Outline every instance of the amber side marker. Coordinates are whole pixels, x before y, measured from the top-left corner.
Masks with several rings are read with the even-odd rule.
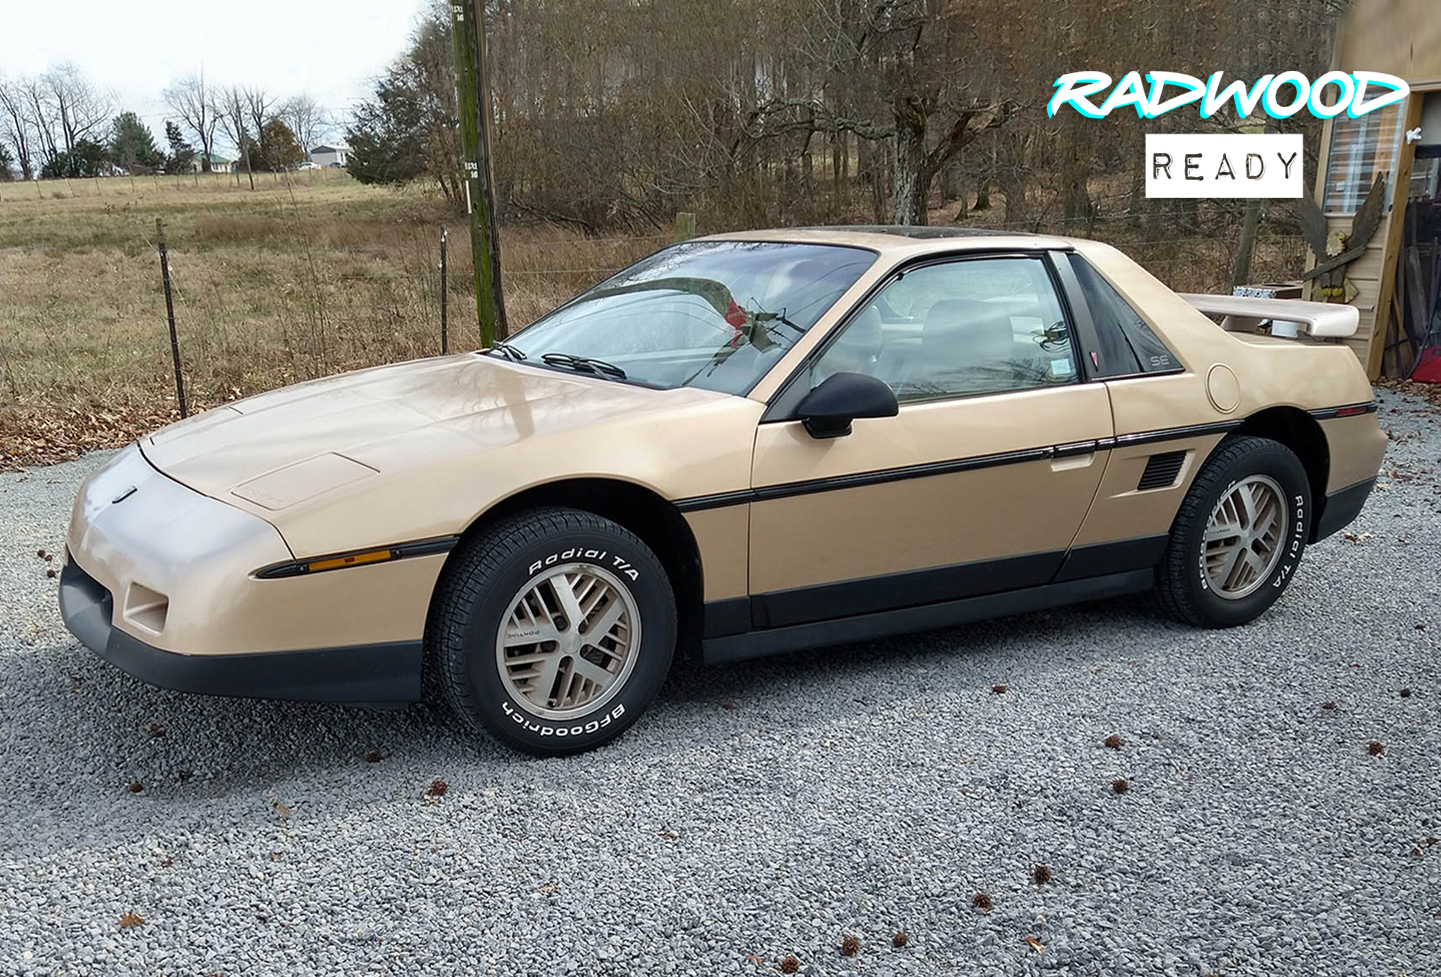
[[[314,572],[358,565],[385,561],[396,558],[397,554],[394,550],[388,548],[309,562],[306,566],[307,572]]]
[[[262,579],[272,579],[290,577],[427,555],[448,552],[458,544],[458,537],[442,537],[398,544],[371,550],[322,556],[314,559],[289,561],[268,566],[255,571],[255,577]]]

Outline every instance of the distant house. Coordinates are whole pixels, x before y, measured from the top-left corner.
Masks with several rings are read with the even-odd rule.
[[[310,150],[307,156],[310,161],[321,167],[345,167],[348,161],[349,148],[342,145],[331,146],[327,145],[319,145]]]
[[[216,173],[229,173],[233,171],[234,162],[213,154],[209,154],[210,171]],[[193,172],[203,172],[203,162],[207,154],[197,153],[192,160],[191,164]]]

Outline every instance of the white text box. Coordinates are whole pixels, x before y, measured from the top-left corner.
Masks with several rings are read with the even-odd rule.
[[[1303,137],[1299,134],[1147,134],[1145,141],[1145,165],[1146,197],[1151,198],[1299,198],[1305,195],[1303,175]]]

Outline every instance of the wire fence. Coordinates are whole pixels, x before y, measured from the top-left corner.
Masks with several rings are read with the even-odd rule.
[[[157,270],[155,217],[165,222],[179,348],[187,391],[196,410],[303,379],[440,352],[444,306],[451,351],[478,347],[468,225],[442,198],[422,188],[388,190],[361,186],[339,171],[287,174],[257,174],[253,192],[245,175],[211,174],[0,184],[0,273],[7,301],[0,303],[0,466],[6,465],[4,441],[31,436],[42,455],[52,440],[82,444],[73,429],[114,431],[111,442],[178,414],[162,290]],[[993,230],[1072,234],[1110,241],[1178,291],[1228,291],[1236,244],[1234,207],[1172,208],[1134,215],[1103,197],[1097,212],[1082,218],[1006,222],[1002,213],[969,214],[965,225]],[[585,288],[674,240],[671,226],[588,236],[569,228],[540,224],[504,227],[501,235],[506,306],[514,330]],[[1304,265],[1304,245],[1283,227],[1261,234],[1252,281],[1294,278]],[[451,238],[447,276],[442,282],[439,255],[442,227]]]
[[[342,181],[350,179],[343,170],[329,168],[299,171],[277,172],[258,171],[253,174],[227,167],[224,171],[144,174],[109,176],[47,178],[27,181],[0,181],[0,205],[30,200],[93,199],[128,199],[139,193],[184,192],[228,193],[238,189],[249,189],[253,182],[256,189],[272,188],[290,183],[311,186],[330,181]]]

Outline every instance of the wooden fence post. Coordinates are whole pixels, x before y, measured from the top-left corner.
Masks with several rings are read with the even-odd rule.
[[[174,311],[173,306],[171,277],[168,261],[168,252],[161,218],[156,217],[157,238],[166,306],[178,404],[182,419],[188,416]]]
[[[691,212],[677,212],[675,219],[675,241],[680,242],[690,240],[696,236],[696,215]]]

